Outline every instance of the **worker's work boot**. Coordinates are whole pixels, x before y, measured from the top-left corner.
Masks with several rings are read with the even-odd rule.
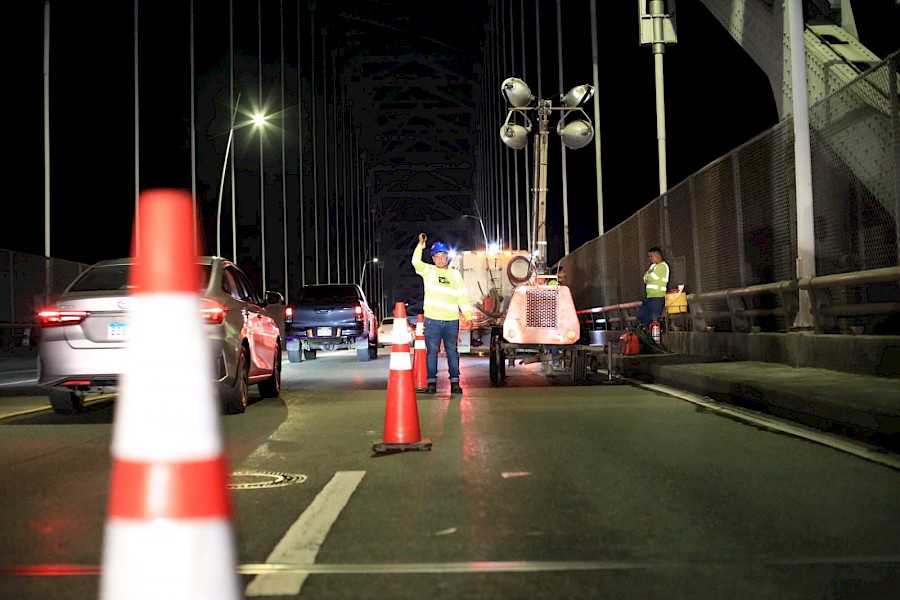
[[[451,386],[450,390],[451,394],[462,394],[463,392],[462,388],[458,382],[451,382]]]
[[[425,393],[428,394],[436,394],[436,383],[432,382],[431,382],[427,384],[427,387]]]

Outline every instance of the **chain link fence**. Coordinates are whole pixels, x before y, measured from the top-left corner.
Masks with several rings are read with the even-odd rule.
[[[683,284],[687,292],[703,293],[796,279],[797,223],[793,123],[790,117],[724,156],[676,186],[624,222],[566,256],[559,262],[578,309],[609,306],[639,300],[645,296],[642,275],[646,268],[648,247],[661,246],[671,271],[669,290]],[[820,276],[897,266],[900,247],[900,114],[898,74],[900,55],[898,51],[840,90],[809,108],[816,274]],[[900,301],[897,281],[839,288],[834,303]],[[841,327],[862,326],[872,329],[892,315],[846,317]],[[771,317],[766,330],[784,330],[783,317]],[[728,318],[711,324],[719,331],[730,330]],[[724,297],[720,306],[707,306],[708,311],[728,311]],[[765,309],[766,298],[760,296],[752,308]]]

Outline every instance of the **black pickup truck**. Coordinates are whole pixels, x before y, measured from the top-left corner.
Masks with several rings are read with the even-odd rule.
[[[378,321],[360,286],[355,283],[317,284],[303,286],[295,302],[285,310],[286,345],[290,362],[300,362],[302,349],[304,359],[315,359],[318,350],[356,349],[358,361],[363,362],[377,357],[378,344],[377,333]]]

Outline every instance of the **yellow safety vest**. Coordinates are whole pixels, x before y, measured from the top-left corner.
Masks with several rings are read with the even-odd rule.
[[[424,290],[423,316],[431,319],[448,321],[458,320],[460,311],[470,321],[473,317],[472,307],[469,302],[468,293],[461,274],[458,270],[450,267],[439,269],[435,265],[426,263],[421,259],[423,248],[417,244],[412,257],[412,264],[416,272],[424,279]]]
[[[664,297],[667,290],[667,285],[669,278],[669,265],[664,261],[652,264],[644,276],[643,279],[646,285],[646,296],[649,298],[660,297]]]

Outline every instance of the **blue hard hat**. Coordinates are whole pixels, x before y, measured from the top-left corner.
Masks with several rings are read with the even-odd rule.
[[[449,254],[449,247],[444,243],[440,241],[435,241],[431,248],[431,254],[433,255],[439,252],[444,252]]]

